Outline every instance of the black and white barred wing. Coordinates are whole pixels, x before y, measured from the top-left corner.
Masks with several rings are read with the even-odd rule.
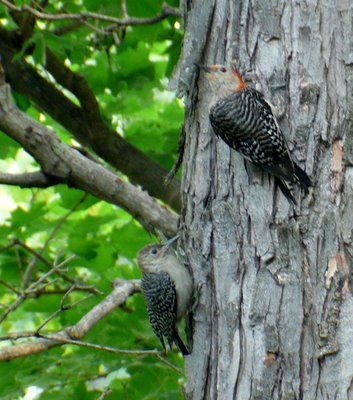
[[[210,111],[210,121],[216,135],[220,137],[231,147],[243,155],[242,156],[256,165],[277,176],[287,179],[291,179],[293,174],[293,164],[290,157],[286,141],[272,113],[271,108],[265,100],[260,92],[250,88],[245,88],[243,91],[235,93],[218,101]]]
[[[164,339],[162,338],[166,337],[170,348],[172,344],[175,330],[177,301],[175,285],[167,272],[162,272],[160,273],[153,273],[143,274],[141,285],[141,289],[144,296],[151,325],[154,332],[159,338],[164,349],[165,349]]]

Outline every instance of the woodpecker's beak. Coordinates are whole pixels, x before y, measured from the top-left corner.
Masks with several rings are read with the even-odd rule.
[[[164,243],[163,245],[168,247],[172,245],[179,237],[179,235],[177,235],[173,237],[165,242]]]
[[[207,66],[194,63],[195,67],[196,66],[201,70],[207,73],[212,73],[212,69],[211,68]]]

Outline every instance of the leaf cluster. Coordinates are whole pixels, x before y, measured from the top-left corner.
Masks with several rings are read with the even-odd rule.
[[[120,208],[71,187],[57,185],[46,189],[24,189],[14,186],[0,186],[0,338],[0,349],[36,340],[35,334],[58,332],[76,323],[111,292],[113,279],[135,279],[140,277],[135,261],[136,254],[141,247],[154,240],[132,216]],[[24,60],[75,104],[79,105],[79,100],[52,77],[46,68],[48,49],[66,66],[86,80],[96,99],[104,122],[120,136],[166,169],[170,169],[177,157],[177,142],[183,114],[182,104],[166,88],[167,79],[176,63],[180,51],[182,32],[177,17],[163,18],[159,23],[137,26],[118,26],[95,19],[71,20],[47,20],[33,17],[30,13],[14,11],[0,4],[1,29],[11,32],[22,28],[23,40],[13,61]],[[41,388],[40,399],[64,399],[129,398],[138,399],[158,398],[179,399],[181,375],[168,365],[152,355],[119,355],[73,345],[63,345],[41,353],[0,363],[0,398],[5,399],[24,398],[30,387]],[[121,307],[103,319],[89,332],[84,341],[122,349],[151,350],[160,346],[150,327],[141,294],[135,294]],[[118,2],[109,0],[53,1],[34,2],[28,1],[13,1],[16,7],[39,5],[36,9],[52,15],[88,12],[123,18],[125,6],[129,17],[150,18],[161,12],[163,1],[151,0]],[[17,142],[0,132],[0,171],[8,173],[30,172],[38,169],[38,163],[29,156]],[[33,118],[53,129],[60,139],[71,145],[77,145],[76,139],[55,117],[45,112],[24,92],[14,91],[13,95],[18,107]],[[170,353],[167,360],[180,369],[183,362],[179,355]],[[54,269],[64,260],[65,264],[60,271]],[[178,1],[170,1],[170,6],[177,6]],[[29,340],[25,333],[35,333]]]

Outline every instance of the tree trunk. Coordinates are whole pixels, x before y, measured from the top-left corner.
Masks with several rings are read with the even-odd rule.
[[[353,302],[350,283],[353,254],[353,138],[353,3],[348,0],[335,0],[299,2],[208,0],[185,0],[185,43],[176,78],[186,101],[186,142],[183,178],[183,210],[181,220],[183,248],[193,270],[198,300],[194,312],[193,354],[186,361],[188,382],[186,391],[188,399],[353,399]],[[275,107],[279,124],[288,140],[293,157],[312,179],[313,188],[307,197],[297,187],[293,193],[299,205],[293,208],[274,186],[274,179],[250,165],[245,165],[242,157],[213,134],[208,117],[210,90],[205,78],[193,68],[193,62],[205,64],[229,64],[235,58],[240,72],[251,70],[256,77],[255,85]]]

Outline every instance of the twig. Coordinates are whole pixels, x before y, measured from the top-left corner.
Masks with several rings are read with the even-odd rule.
[[[53,313],[38,327],[36,331],[35,336],[41,336],[39,332],[42,330],[45,325],[46,325],[58,315],[63,312],[71,309],[75,307],[89,298],[93,295],[89,295],[71,304],[65,305],[63,303],[68,295],[74,290],[74,287],[71,287],[65,294],[61,300],[60,309],[59,309]]]
[[[48,281],[42,284],[40,288],[31,290],[26,289],[25,292],[27,298],[34,298],[39,297],[38,293],[43,293],[48,286],[52,286],[56,284],[58,282],[58,278],[55,278],[55,279]]]
[[[52,239],[63,224],[64,224],[71,214],[73,214],[82,203],[87,199],[88,195],[89,194],[85,193],[83,195],[71,209],[59,220],[57,224],[53,229],[46,241],[43,247],[43,251],[45,251],[45,250]]]
[[[19,239],[17,238],[16,237],[13,241],[13,244],[18,245],[29,252],[30,253],[35,256],[47,266],[50,268],[52,268],[52,264],[44,257],[39,253],[27,245]]]
[[[21,294],[14,303],[10,304],[12,305],[6,309],[0,318],[0,324],[5,320],[10,313],[16,309],[22,304],[26,297],[24,294]]]
[[[47,335],[38,333],[39,327],[37,332],[21,332],[10,334],[0,337],[0,341],[11,340],[16,340],[24,338],[35,337],[52,341],[54,340],[64,344],[69,344],[76,345],[82,347],[90,348],[115,354],[133,355],[152,356],[156,357],[159,361],[166,365],[175,371],[179,374],[182,374],[182,371],[173,364],[163,357],[161,352],[157,350],[132,350],[120,349],[108,346],[100,345],[67,338],[63,338],[62,336],[52,335]]]
[[[63,343],[58,340],[61,338],[65,340],[75,340],[79,342],[99,321],[115,309],[125,303],[128,297],[139,291],[140,282],[137,280],[121,281],[114,288],[112,292],[84,316],[74,325],[56,333],[54,336],[50,335],[45,339],[40,337],[27,342],[0,348],[0,361],[9,360],[45,351],[51,348],[56,347]],[[133,351],[129,352],[133,355]]]
[[[16,246],[17,243],[14,243],[12,240],[12,242],[5,246],[1,248],[0,247],[0,252],[5,252],[12,248],[12,247]]]
[[[40,335],[39,331],[52,320],[58,315],[62,313],[63,311],[62,309],[58,309],[53,313],[40,325],[39,326],[33,336],[40,336]]]
[[[16,174],[0,173],[0,183],[3,184],[15,186],[18,186],[22,188],[47,188],[52,186],[58,184],[59,180],[46,174],[41,171],[37,171],[35,172]]]
[[[47,335],[39,334],[39,337],[45,339],[58,341],[62,343],[76,345],[83,347],[104,351],[115,354],[136,355],[151,355],[156,356],[154,355],[161,353],[157,350],[133,350],[121,349],[108,346],[100,345],[96,344],[73,339],[67,339],[60,336],[52,335]]]
[[[27,5],[17,6],[6,0],[0,0],[0,3],[4,4],[10,10],[22,13],[23,12],[27,12],[39,19],[51,21],[66,20],[77,20],[84,21],[87,19],[92,19],[100,21],[113,23],[120,26],[133,26],[154,24],[171,16],[177,17],[181,16],[180,10],[165,4],[162,7],[161,13],[153,17],[147,18],[141,18],[129,17],[122,19],[116,18],[112,16],[105,15],[88,11],[74,14],[65,13],[57,14],[52,14],[39,11]]]
[[[0,341],[12,340],[16,340],[24,338],[33,337],[35,336],[35,332],[31,331],[27,331],[29,332],[19,332],[9,333],[5,335],[0,337]]]
[[[124,19],[126,19],[128,16],[126,2],[126,0],[121,0],[121,14]]]
[[[21,294],[20,291],[19,291],[14,287],[8,283],[1,279],[0,280],[0,284],[1,284],[6,287],[12,291],[16,294],[19,295]]]
[[[64,294],[67,292],[68,288],[63,288],[44,290],[46,288],[42,286],[41,288],[32,293],[27,297],[34,297],[36,298],[45,295],[53,295]],[[78,291],[89,292],[93,294],[98,294],[102,296],[103,292],[93,286],[89,285],[89,286],[80,285],[76,285],[75,291]],[[53,284],[52,280],[49,284]]]
[[[161,354],[156,354],[155,356],[163,363],[176,371],[177,373],[182,374],[182,371],[173,364],[167,360],[163,357],[162,358]]]
[[[76,345],[80,346],[108,352],[115,354],[136,355],[141,355],[145,356],[150,355],[156,357],[160,361],[177,372],[177,373],[182,374],[182,371],[166,359],[162,357],[161,352],[157,350],[132,350],[120,349],[108,346],[93,344],[93,343],[78,341],[80,340],[64,339],[60,337],[58,339],[54,336],[50,336],[40,335],[41,339],[42,338],[53,340],[57,340],[63,343]]]
[[[32,291],[40,284],[44,281],[55,272],[59,274],[64,272],[61,268],[73,259],[77,258],[75,257],[77,256],[73,255],[69,257],[63,262],[57,266],[53,265],[49,271],[43,275],[35,282],[26,289],[26,293],[28,290],[28,292]]]
[[[23,303],[25,299],[29,297],[42,295],[46,286],[53,284],[53,281],[44,282],[53,274],[56,273],[61,276],[64,280],[68,280],[69,278],[65,276],[63,267],[77,256],[72,255],[57,265],[56,264],[52,264],[24,243],[17,239],[15,239],[6,249],[10,248],[17,244],[39,257],[46,265],[50,266],[50,270],[39,278],[38,280],[34,282],[22,292],[12,286],[4,281],[0,280],[0,284],[2,284],[17,294],[17,298],[4,312],[0,318],[0,324],[6,319],[8,315],[16,309]],[[73,280],[72,286],[66,291],[61,304],[61,311],[63,311],[63,300],[65,300],[68,294],[75,290],[86,291],[94,293],[101,293],[99,290],[91,286],[84,286],[76,284]],[[71,309],[85,299],[83,299],[70,306]],[[42,284],[39,290],[35,289]],[[65,309],[69,309],[68,305]],[[56,315],[51,318],[52,320]],[[91,296],[86,296],[86,298]]]
[[[111,390],[108,386],[107,388],[105,388],[103,392],[98,396],[97,400],[102,400],[106,397],[112,393],[112,388]]]
[[[64,223],[69,217],[84,201],[88,196],[86,192],[79,200],[58,222],[49,235],[43,246],[41,250],[38,254],[42,255],[48,246],[50,242],[55,235]],[[38,259],[37,255],[31,262],[25,272],[23,279],[23,286],[26,287],[28,286],[30,280],[37,263]]]
[[[51,269],[53,268],[53,264],[40,254],[43,251],[39,252],[38,252],[30,247],[20,240],[21,239],[15,238],[12,243],[15,245],[18,245],[33,255],[41,261],[48,267]],[[65,275],[63,271],[57,268],[54,268],[55,272],[64,280],[72,284],[76,284],[75,280]],[[63,262],[66,263],[68,259],[69,261],[75,256],[72,256]],[[98,293],[100,291],[96,291],[92,286],[92,292],[96,292]],[[86,286],[86,290],[88,291],[89,286]],[[32,259],[32,263],[34,262]]]

